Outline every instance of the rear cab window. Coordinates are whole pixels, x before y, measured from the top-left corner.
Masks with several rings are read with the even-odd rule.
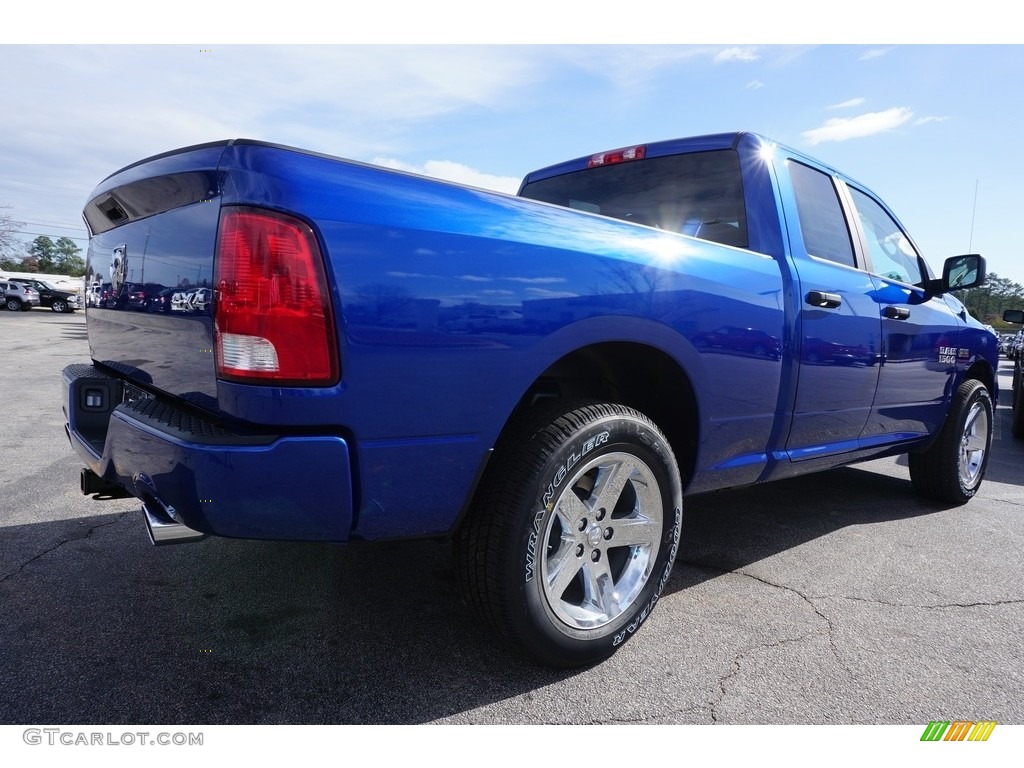
[[[733,150],[713,150],[663,156],[590,168],[539,180],[526,185],[519,193],[522,197],[586,211],[737,247],[748,247],[747,221],[738,153]]]

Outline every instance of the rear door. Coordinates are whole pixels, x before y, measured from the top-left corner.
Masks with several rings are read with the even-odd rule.
[[[788,173],[780,174],[780,190],[785,200],[790,243],[799,277],[800,309],[798,319],[799,369],[792,423],[786,446],[792,460],[799,461],[855,450],[872,408],[878,381],[882,338],[882,325],[875,293],[877,285],[865,269],[858,247],[858,233],[848,225],[849,199],[837,179],[825,169],[789,157],[785,162]]]

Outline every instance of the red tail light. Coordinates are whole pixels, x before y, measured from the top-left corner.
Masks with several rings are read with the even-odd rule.
[[[225,209],[220,220],[215,277],[217,296],[215,315],[216,361],[219,378],[251,383],[306,385],[329,385],[338,382],[339,369],[332,311],[320,248],[310,227],[297,219],[264,210],[238,207]]]
[[[588,162],[588,168],[592,168],[606,165],[645,159],[646,155],[646,145],[637,145],[639,146],[630,147],[598,154],[591,157]]]

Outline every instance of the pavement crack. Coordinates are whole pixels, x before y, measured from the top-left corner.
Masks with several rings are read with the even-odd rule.
[[[85,532],[83,535],[70,537],[60,541],[51,547],[35,555],[19,565],[15,570],[0,577],[0,585],[9,579],[20,574],[23,570],[34,562],[59,549],[66,544],[76,541],[87,540],[99,529],[114,525],[122,520],[128,515],[133,514],[133,510],[117,514],[114,519],[91,526]]]
[[[809,632],[797,637],[777,639],[773,641],[750,646],[738,652],[732,660],[732,670],[718,680],[718,695],[709,704],[710,714],[712,723],[718,723],[718,714],[717,709],[727,694],[726,684],[739,673],[742,666],[742,661],[753,652],[761,650],[777,648],[790,644],[803,642],[812,637],[822,636],[823,632]]]
[[[710,563],[678,560],[679,565],[722,575],[733,574],[751,579],[767,586],[793,593],[806,603],[824,625],[823,631],[807,633],[797,638],[788,638],[750,646],[738,652],[733,658],[731,671],[719,679],[717,695],[708,703],[712,723],[719,722],[719,709],[727,694],[729,682],[738,675],[746,658],[753,652],[805,640],[810,637],[824,635],[828,638],[831,654],[852,681],[855,676],[840,652],[835,639],[835,625],[828,615],[819,608],[814,601],[831,600],[848,600],[895,608],[915,608],[923,610],[943,610],[1024,605],[1024,599],[1010,599],[985,601],[920,604],[897,602],[843,595],[809,595],[789,585],[777,583],[739,568],[730,568]]]
[[[827,636],[832,654],[851,680],[855,677],[841,655],[835,641],[835,628],[831,619],[815,605],[814,600],[819,598],[813,598],[790,586],[776,583],[747,572],[738,570],[734,572],[769,586],[790,592],[800,597],[827,626]]]
[[[856,602],[860,602],[895,608],[914,608],[924,610],[936,610],[983,607],[998,607],[1024,604],[1024,599],[1012,599],[989,601],[940,603],[934,604],[927,604],[894,602],[871,598],[848,596],[840,596],[833,599],[841,599]]]
[[[876,604],[882,606],[898,608],[914,608],[926,610],[985,607],[998,607],[1024,604],[1024,598],[1013,598],[1001,600],[966,602],[937,603],[933,604],[889,601],[881,599],[847,595],[819,595],[809,596],[790,586],[773,582],[738,568],[730,568],[709,563],[680,560],[676,562],[683,566],[715,573],[722,575],[733,574],[748,577],[766,585],[793,592],[807,602],[818,615],[832,627],[831,621],[814,605],[813,600],[844,600]]]
[[[634,717],[618,717],[605,719],[593,720],[588,724],[592,725],[614,725],[656,723],[668,722],[677,723],[676,716],[698,715],[704,711],[704,706],[696,706],[690,706],[647,714],[639,714]]]
[[[753,651],[775,648],[791,643],[803,642],[809,638],[824,635],[828,640],[828,647],[836,661],[850,679],[854,680],[854,675],[836,644],[836,627],[830,619],[814,602],[815,598],[809,596],[794,587],[769,581],[753,573],[737,568],[725,568],[714,564],[680,561],[685,566],[723,573],[733,573],[775,589],[791,592],[805,602],[824,625],[822,632],[810,632],[795,638],[784,638],[751,646],[736,653],[732,660],[732,670],[718,681],[718,695],[709,702],[712,723],[718,723],[718,709],[726,695],[728,682],[738,674],[742,666],[742,659]]]
[[[827,629],[828,644],[836,659],[852,680],[853,674],[847,666],[836,644],[835,627],[828,616],[814,604],[814,600],[827,599],[819,597],[810,597],[794,587],[769,581],[741,568],[726,568],[712,564],[706,563],[688,562],[683,559],[682,564],[692,567],[716,571],[722,573],[734,573],[761,583],[763,585],[795,594],[809,606],[825,625]]]

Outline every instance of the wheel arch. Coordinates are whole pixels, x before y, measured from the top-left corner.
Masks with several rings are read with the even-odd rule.
[[[673,449],[685,489],[696,465],[700,433],[699,404],[693,382],[681,365],[668,353],[656,347],[632,341],[607,341],[593,344],[574,350],[555,361],[536,378],[514,409],[506,426],[523,412],[539,402],[556,398],[588,398],[621,404],[646,414],[664,433]]]
[[[490,442],[447,535],[454,535],[463,524],[487,474],[494,447],[527,410],[543,400],[560,397],[574,397],[617,402],[647,415],[666,436],[676,459],[684,491],[696,470],[704,413],[700,394],[710,384],[700,354],[680,332],[662,323],[636,316],[601,316],[586,319],[567,325],[543,339],[532,351],[530,359],[538,362],[519,379],[517,399],[509,399],[502,407],[506,415],[491,435]]]
[[[998,395],[998,386],[996,380],[995,373],[990,365],[985,360],[976,360],[965,373],[964,380],[971,379],[977,380],[984,384],[988,390],[993,404],[993,409],[997,405]]]

